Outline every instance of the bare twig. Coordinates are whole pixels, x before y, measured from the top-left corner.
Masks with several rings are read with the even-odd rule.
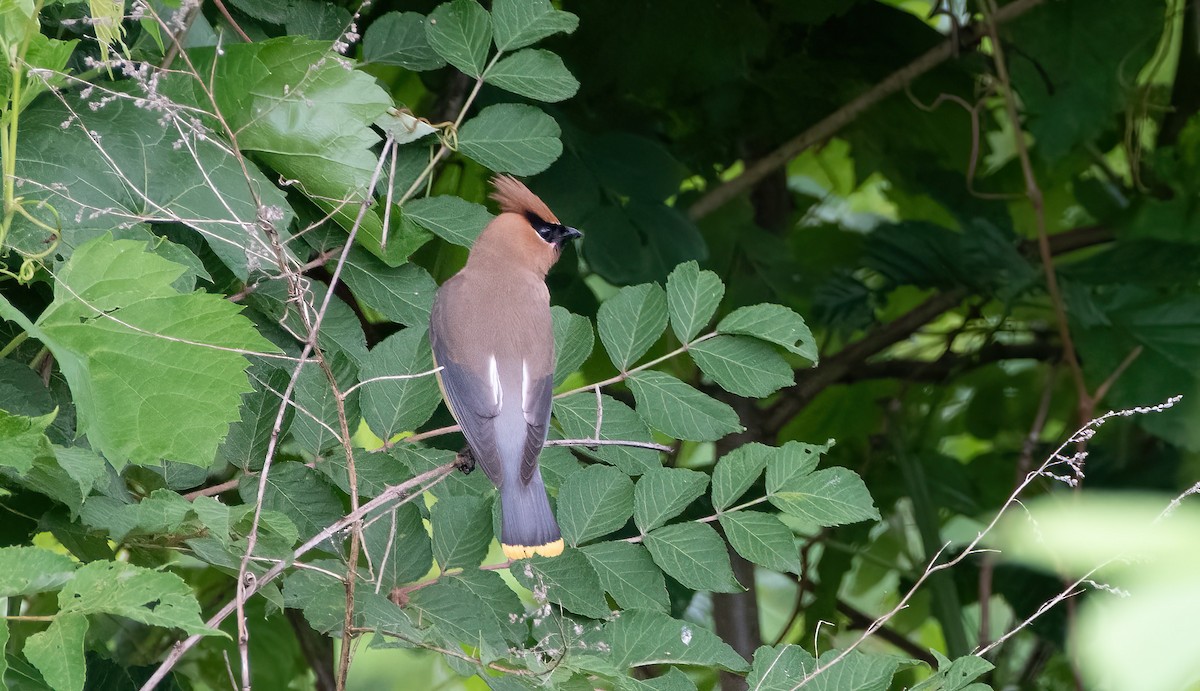
[[[246,590],[246,596],[252,595],[279,576],[295,561],[335,535],[361,520],[367,515],[398,500],[402,503],[411,501],[443,480],[455,469],[452,463],[434,468],[403,483],[387,489],[378,496],[324,529],[293,551],[291,560],[280,562],[252,581]],[[154,673],[141,687],[141,691],[150,691],[156,687],[185,654],[201,640],[201,635],[193,635],[175,645]],[[236,611],[239,597],[228,603],[205,623],[207,627],[214,628]]]
[[[1085,423],[1053,452],[1046,459],[1040,467],[1029,474],[1014,490],[992,519],[962,550],[958,555],[942,563],[938,563],[942,555],[950,545],[946,543],[932,558],[925,569],[912,586],[892,609],[872,622],[864,631],[862,635],[829,661],[816,667],[790,690],[795,691],[805,686],[818,676],[840,662],[907,606],[920,588],[932,575],[953,567],[969,557],[991,551],[978,547],[984,538],[991,532],[1011,507],[1020,503],[1019,497],[1034,480],[1045,475],[1051,475],[1050,468],[1063,463],[1070,463],[1071,459],[1062,455],[1068,446],[1090,439],[1099,427],[1110,419],[1163,411],[1175,405],[1182,397],[1175,396],[1160,404],[1108,412]],[[992,644],[989,649],[1003,641],[1003,637]]]

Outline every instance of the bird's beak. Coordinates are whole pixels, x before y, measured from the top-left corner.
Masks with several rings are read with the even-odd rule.
[[[574,239],[582,238],[583,234],[578,230],[574,228],[565,226],[558,226],[552,236],[551,241],[555,246],[561,248],[570,241]]]

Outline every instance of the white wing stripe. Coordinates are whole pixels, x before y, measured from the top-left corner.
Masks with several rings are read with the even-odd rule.
[[[531,409],[532,405],[530,388],[531,382],[527,365],[527,361],[522,359],[522,380],[521,403],[523,412],[527,412]]]
[[[488,365],[488,371],[489,385],[491,389],[493,403],[498,408],[502,408],[503,400],[503,393],[499,375],[495,355],[490,355]]]

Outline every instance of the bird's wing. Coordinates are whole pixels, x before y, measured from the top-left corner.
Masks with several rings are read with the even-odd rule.
[[[524,420],[527,426],[521,466],[521,478],[524,483],[530,483],[537,468],[539,454],[544,445],[547,434],[552,405],[553,371],[538,377],[529,378],[527,366],[524,371],[522,405]]]
[[[440,387],[451,413],[458,422],[478,462],[492,482],[499,486],[503,476],[494,423],[501,410],[500,402],[492,394],[493,384],[473,368],[455,359],[454,350],[448,341],[458,332],[451,329],[450,318],[446,313],[444,297],[440,292],[432,309],[429,335],[435,363],[441,369],[437,374]]]

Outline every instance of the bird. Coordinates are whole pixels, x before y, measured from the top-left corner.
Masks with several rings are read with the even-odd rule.
[[[468,452],[499,491],[502,518],[500,540],[505,556],[513,561],[538,555],[551,558],[563,552],[563,541],[545,489],[538,460],[549,430],[555,358],[549,292],[544,279],[567,243],[583,236],[579,230],[563,225],[545,203],[522,183],[509,175],[494,176],[492,197],[502,212],[487,224],[472,245],[465,266],[437,290],[430,315],[429,336],[443,398],[466,439]]]

